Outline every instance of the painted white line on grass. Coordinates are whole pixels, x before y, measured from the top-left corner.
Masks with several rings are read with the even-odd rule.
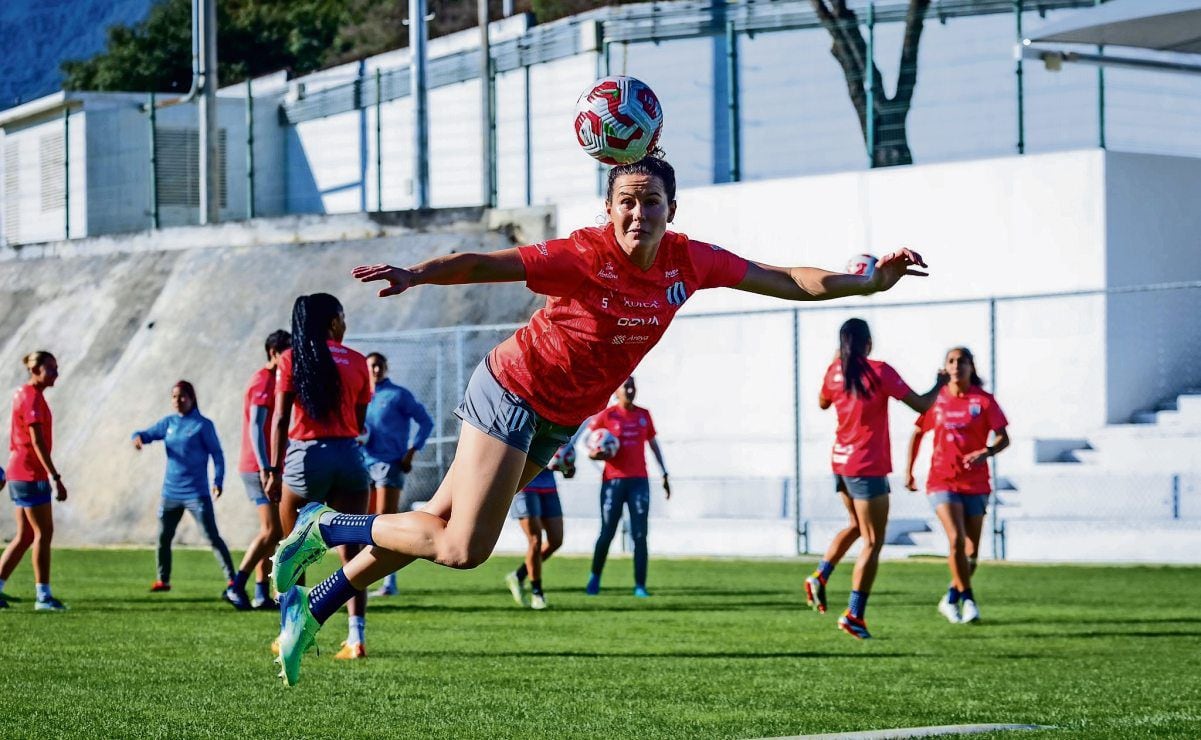
[[[963,735],[1002,731],[1054,729],[1048,726],[1025,724],[966,724],[956,725],[904,728],[881,730],[794,736],[775,739],[779,740],[811,740],[835,738],[859,740],[886,740],[931,737],[946,735]]]

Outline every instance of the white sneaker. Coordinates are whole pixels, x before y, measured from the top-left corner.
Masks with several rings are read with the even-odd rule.
[[[961,606],[961,614],[960,621],[963,623],[970,623],[979,621],[980,616],[978,608],[973,599],[963,599]]]
[[[945,594],[940,600],[938,606],[938,612],[947,619],[950,623],[955,624],[961,623],[961,619],[958,606],[957,604],[951,604],[948,600]]]
[[[510,572],[505,577],[505,582],[511,593],[513,598],[518,605],[523,607],[527,606],[526,595],[524,591],[522,582],[519,580],[514,572]]]
[[[535,610],[542,610],[547,608],[548,606],[547,602],[543,594],[532,594],[530,598],[529,607]]]

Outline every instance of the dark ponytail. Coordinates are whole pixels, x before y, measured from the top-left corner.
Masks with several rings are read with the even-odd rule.
[[[871,341],[870,329],[864,320],[857,318],[848,319],[841,327],[839,332],[840,344],[840,359],[845,388],[850,394],[865,398],[871,395],[878,382],[878,378],[867,360],[868,346]]]
[[[308,416],[319,421],[325,420],[339,405],[341,386],[340,376],[327,343],[330,338],[330,323],[343,312],[342,305],[333,295],[321,293],[297,297],[292,314],[293,381],[297,394],[297,400]]]

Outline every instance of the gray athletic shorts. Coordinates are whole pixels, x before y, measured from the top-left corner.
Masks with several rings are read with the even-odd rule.
[[[244,486],[246,494],[250,501],[257,506],[265,505],[270,503],[262,487],[260,472],[240,472],[239,476]]]
[[[546,466],[556,451],[572,437],[578,427],[560,425],[541,418],[526,401],[504,389],[497,381],[488,367],[486,357],[474,371],[468,384],[464,398],[454,412],[457,417],[481,431],[527,454],[528,458],[542,466]]]
[[[846,492],[852,499],[867,500],[890,493],[890,485],[887,476],[844,476],[835,474],[835,488],[837,492]]]
[[[510,513],[512,519],[524,519],[534,517],[546,519],[555,518],[561,518],[563,514],[559,493],[541,493],[525,491],[519,491],[513,501]]]
[[[363,461],[373,486],[377,488],[383,487],[403,489],[405,480],[405,474],[400,467],[400,461],[389,462],[379,461],[364,454]]]
[[[310,501],[324,502],[331,492],[367,493],[370,483],[357,442],[352,438],[329,438],[310,440],[289,440],[283,472],[283,482],[298,495]]]
[[[989,496],[988,494],[968,494],[940,491],[935,492],[929,492],[928,496],[931,506],[935,509],[941,504],[958,504],[963,506],[965,517],[972,517],[982,516],[986,513]]]
[[[18,481],[8,480],[8,486],[10,498],[17,507],[24,508],[31,508],[50,503],[52,499],[52,488],[49,481]]]

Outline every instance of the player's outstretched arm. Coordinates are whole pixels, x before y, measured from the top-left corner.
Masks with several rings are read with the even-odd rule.
[[[383,297],[400,294],[412,287],[425,284],[442,285],[453,285],[494,282],[513,282],[526,280],[525,268],[516,247],[489,253],[463,253],[440,256],[408,268],[401,268],[383,264],[356,266],[351,273],[354,278],[363,282],[386,281],[388,286],[380,290],[378,296]]]
[[[909,249],[901,249],[878,260],[875,272],[869,277],[838,273],[811,267],[780,267],[751,262],[745,277],[735,288],[748,292],[790,300],[827,300],[858,295],[866,295],[890,289],[904,276],[926,276],[926,272],[916,269],[927,267],[919,254]]]

